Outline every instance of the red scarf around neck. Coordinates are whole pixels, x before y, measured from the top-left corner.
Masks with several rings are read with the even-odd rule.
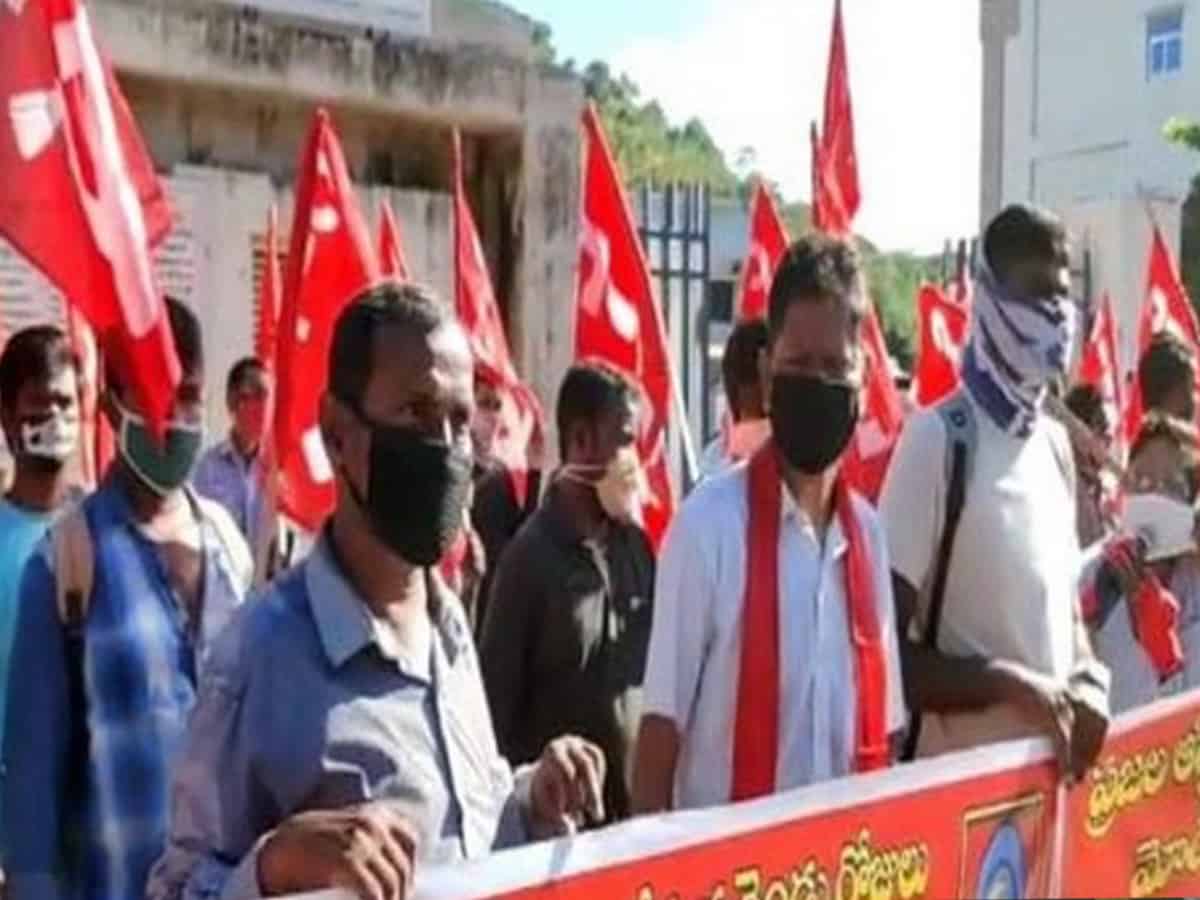
[[[775,792],[780,717],[779,557],[782,483],[774,443],[769,440],[753,457],[748,467],[748,514],[746,580],[733,755],[732,801],[746,800]],[[887,679],[883,645],[876,611],[874,577],[867,540],[853,506],[851,492],[840,478],[835,493],[836,516],[849,548],[845,556],[845,588],[857,690],[854,771],[863,772],[884,767],[890,762],[886,718]]]

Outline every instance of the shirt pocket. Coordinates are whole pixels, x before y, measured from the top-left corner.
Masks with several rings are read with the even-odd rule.
[[[610,617],[610,642],[613,649],[613,676],[619,688],[640,687],[644,679],[652,622],[653,605],[650,597],[640,592],[615,599],[613,613]]]

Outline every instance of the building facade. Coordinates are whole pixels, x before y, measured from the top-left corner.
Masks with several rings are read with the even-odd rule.
[[[251,352],[267,210],[276,203],[286,251],[297,159],[314,107],[325,104],[333,116],[364,211],[373,227],[381,199],[394,205],[413,275],[452,299],[450,131],[462,129],[467,185],[512,346],[521,369],[548,408],[570,354],[580,183],[579,115],[584,101],[579,80],[537,65],[531,20],[487,0],[238,0],[90,0],[92,23],[113,64],[173,202],[177,225],[158,253],[163,288],[192,304],[203,322],[208,372],[208,428],[214,436],[225,430],[224,377],[234,360]],[[59,316],[54,292],[7,247],[0,244],[0,323],[6,331]]]
[[[1125,366],[1133,365],[1138,311],[1143,300],[1152,222],[1157,222],[1178,256],[1181,215],[1194,176],[1200,172],[1200,155],[1172,145],[1162,136],[1165,123],[1174,115],[1200,120],[1200,4],[1194,0],[981,0],[981,38],[983,43],[981,213],[984,224],[1008,202],[1035,202],[1059,212],[1071,227],[1078,259],[1089,250],[1092,295],[1111,293],[1119,311]]]

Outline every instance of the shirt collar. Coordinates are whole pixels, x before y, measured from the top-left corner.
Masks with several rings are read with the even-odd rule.
[[[798,505],[785,484],[781,480],[780,485],[781,498],[780,509],[781,525],[791,518],[802,533],[811,534],[816,541],[817,532],[806,511],[802,510]],[[848,548],[848,542],[843,533],[836,513],[831,519],[822,545],[836,558],[841,556]]]
[[[228,436],[217,445],[217,452],[224,458],[240,467],[244,468],[252,464],[257,458],[257,453],[247,459],[237,450],[236,445],[231,435]]]
[[[343,572],[327,533],[320,538],[305,564],[305,577],[310,607],[324,651],[334,668],[339,668],[365,648],[374,643],[388,659],[396,659],[394,645],[369,613],[367,606]],[[460,617],[455,615],[457,600],[433,569],[426,571],[430,615],[434,626],[435,640],[440,644],[448,661],[452,666],[466,647],[470,636]]]

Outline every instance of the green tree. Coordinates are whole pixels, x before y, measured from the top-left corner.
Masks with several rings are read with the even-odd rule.
[[[737,197],[748,207],[755,180],[763,180],[772,194],[789,234],[796,238],[811,228],[811,209],[805,202],[785,202],[777,182],[761,171],[757,154],[753,147],[740,147],[731,166],[702,121],[694,117],[680,126],[673,126],[655,98],[644,98],[638,85],[625,74],[615,75],[607,63],[597,60],[587,65],[580,74],[586,95],[596,106],[622,174],[629,184],[686,182],[707,184],[716,196]],[[936,277],[936,266],[931,261],[905,253],[881,253],[861,236],[858,240],[864,259],[871,295],[877,305],[890,352],[904,368],[911,368],[915,342],[915,298],[921,282]],[[549,27],[537,26],[534,33],[536,53],[540,63],[559,66]]]
[[[1194,306],[1200,301],[1200,174],[1191,180],[1189,196],[1183,206],[1181,224],[1180,272],[1185,286]],[[1193,151],[1200,152],[1200,123],[1186,119],[1175,117],[1168,120],[1163,130],[1164,136],[1169,142]]]

